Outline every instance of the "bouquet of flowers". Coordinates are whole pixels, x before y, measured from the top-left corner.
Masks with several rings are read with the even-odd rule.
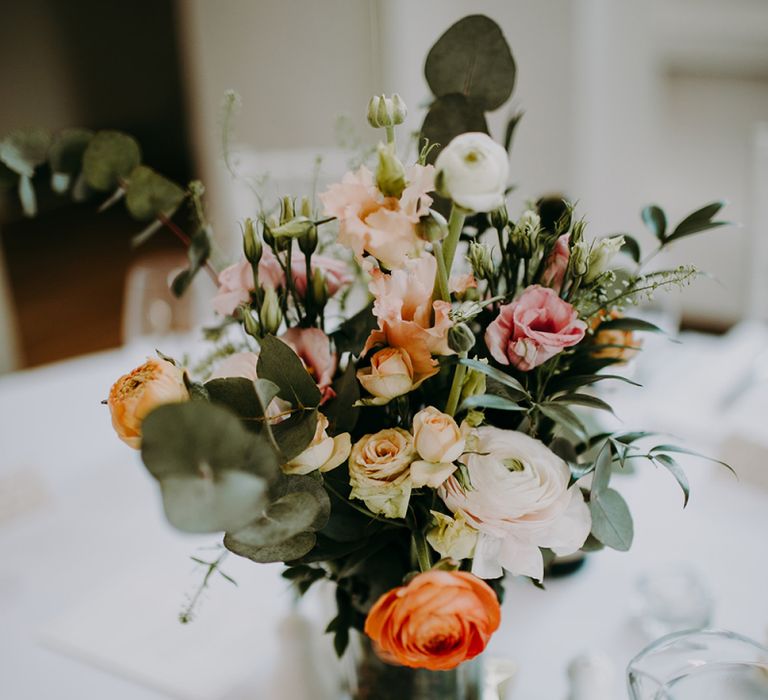
[[[135,214],[178,229],[171,218],[183,199],[192,202],[197,232],[188,238],[191,266],[174,285],[182,292],[198,269],[209,268],[219,286],[213,304],[223,323],[207,332],[215,347],[209,362],[192,372],[166,355],[153,358],[116,381],[107,399],[114,428],[122,440],[136,449],[160,488],[167,519],[183,532],[222,533],[225,550],[257,562],[285,562],[285,575],[302,593],[320,579],[335,583],[338,614],[329,626],[341,655],[352,628],[365,631],[382,659],[407,667],[449,670],[481,653],[499,624],[503,574],[528,577],[539,585],[553,557],[608,547],[626,551],[632,543],[632,520],[624,499],[609,485],[613,469],[639,456],[669,470],[688,496],[687,481],[674,456],[685,449],[667,444],[639,448],[645,432],[596,433],[585,426],[584,411],[612,409],[593,389],[599,381],[631,381],[610,369],[629,360],[641,347],[637,333],[659,329],[625,311],[659,289],[687,284],[697,273],[690,267],[645,272],[638,242],[627,234],[589,239],[586,224],[563,197],[544,197],[513,216],[507,211],[508,151],[488,136],[484,113],[502,106],[513,90],[515,65],[500,29],[487,17],[473,16],[453,25],[430,51],[425,73],[435,97],[426,117],[413,163],[403,163],[395,135],[407,109],[398,95],[373,97],[368,107],[368,122],[384,134],[369,167],[364,164],[319,195],[319,201],[289,197],[243,224],[243,259],[220,271],[213,269],[199,184],[184,191],[126,155],[114,131],[83,138],[83,171],[92,189],[118,188]],[[722,205],[711,203],[670,228],[660,207],[646,207],[641,217],[656,238],[656,251],[684,237],[722,224],[713,219]],[[513,115],[507,133],[507,148],[519,115]],[[348,312],[357,288],[360,310]]]

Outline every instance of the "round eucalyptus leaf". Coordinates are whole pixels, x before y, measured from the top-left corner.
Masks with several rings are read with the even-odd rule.
[[[228,534],[224,536],[224,545],[229,551],[258,563],[268,563],[292,561],[301,558],[310,552],[314,547],[316,540],[315,534],[311,532],[303,532],[285,541],[274,545],[262,546],[253,546],[241,542],[232,535]]]
[[[94,134],[91,130],[73,128],[63,130],[55,136],[49,150],[49,158],[52,172],[59,174],[75,175],[82,170],[84,153]]]
[[[315,515],[308,527],[313,530],[319,530],[326,526],[331,510],[331,501],[320,477],[309,475],[284,475],[272,485],[270,493],[272,498],[276,499],[295,493],[310,494],[315,503]]]
[[[217,473],[207,471],[195,476],[173,475],[164,477],[160,483],[166,517],[173,526],[182,531],[196,533],[218,532],[242,528],[264,509],[268,485],[264,478],[241,471],[224,471]]]
[[[440,97],[431,105],[423,123],[420,137],[428,139],[430,144],[436,144],[440,146],[431,150],[428,157],[429,163],[434,163],[441,149],[449,143],[454,137],[467,132],[479,132],[488,133],[488,127],[483,110],[478,104],[469,100],[463,94],[455,93]]]
[[[499,26],[491,19],[483,15],[473,15],[464,18],[450,27],[436,42],[427,56],[425,67],[425,76],[432,91],[437,97],[460,93],[471,99],[483,110],[490,111],[497,109],[510,97],[515,84],[516,66],[508,44]]]
[[[238,470],[260,476],[270,481],[274,480],[280,473],[276,453],[265,436],[247,431],[236,415],[224,408],[202,400],[160,406],[149,414],[142,423],[142,458],[147,469],[160,481],[169,476],[197,476],[211,472],[218,474],[224,471]]]
[[[45,129],[25,129],[11,132],[0,142],[0,160],[10,169],[18,174],[29,178],[33,177],[35,168],[47,160],[48,152],[51,142],[51,133]]]
[[[88,185],[96,191],[115,191],[141,161],[140,147],[134,138],[121,132],[108,130],[98,132],[90,141],[83,155],[82,165],[85,178]]]
[[[309,531],[319,512],[320,506],[317,500],[308,492],[293,492],[285,495],[267,506],[263,516],[251,522],[245,527],[231,534],[238,542],[250,546],[263,546],[279,544],[305,531]]]
[[[171,215],[178,207],[185,197],[185,190],[147,166],[140,165],[130,172],[126,193],[126,205],[131,215],[137,220],[146,221],[153,219],[160,214]]]

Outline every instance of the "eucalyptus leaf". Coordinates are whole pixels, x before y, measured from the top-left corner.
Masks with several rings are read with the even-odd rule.
[[[491,19],[483,15],[471,15],[462,19],[450,27],[434,44],[427,57],[425,67],[426,79],[433,93],[438,97],[458,93],[470,98],[486,111],[496,110],[510,97],[515,84],[516,66],[508,44],[499,26]]]
[[[46,129],[35,128],[12,131],[0,141],[0,159],[9,169],[22,176],[32,179],[36,168],[46,162],[51,141],[51,133]]]
[[[213,404],[219,404],[228,408],[242,419],[257,420],[263,418],[264,413],[253,381],[243,377],[228,377],[209,380],[204,386]],[[274,384],[270,383],[276,390],[277,388]]]
[[[97,132],[88,145],[83,155],[83,174],[88,185],[95,190],[111,192],[121,186],[141,160],[141,153],[139,145],[134,138],[124,133],[117,131],[106,130]]]
[[[318,409],[305,409],[295,413],[288,418],[271,426],[272,436],[280,451],[281,457],[284,462],[290,461],[303,452],[313,440],[316,430],[318,418]]]
[[[378,320],[373,314],[371,303],[340,324],[338,328],[330,335],[338,353],[350,352],[355,355],[360,354],[367,338],[372,330],[377,327]]]
[[[278,544],[287,540],[303,532],[309,531],[313,522],[319,513],[320,506],[317,500],[310,494],[306,492],[293,492],[285,495],[269,504],[262,517],[252,521],[247,526],[230,534],[241,544],[259,547]]]
[[[596,498],[592,498],[589,505],[592,518],[592,535],[603,544],[619,551],[627,551],[631,546],[634,533],[633,522],[628,506],[619,493],[611,489],[607,489]]]
[[[125,196],[127,209],[134,218],[140,221],[149,221],[161,215],[170,217],[177,209],[185,197],[185,190],[147,166],[139,165],[130,172]],[[198,243],[200,247],[199,254],[204,251],[205,247]]]
[[[330,434],[334,435],[343,432],[350,432],[354,429],[359,417],[360,408],[354,405],[360,399],[360,387],[356,375],[356,366],[351,357],[343,374],[333,385],[336,396],[324,406],[324,413],[328,420]]]
[[[421,130],[421,139],[427,139],[430,144],[435,144],[427,156],[427,163],[434,163],[441,149],[457,136],[467,132],[477,132],[488,133],[488,128],[483,108],[462,94],[447,94],[435,100],[430,107],[425,117]]]
[[[279,397],[298,407],[316,407],[320,404],[321,395],[317,385],[305,368],[297,355],[287,344],[273,336],[266,336],[260,342],[261,347],[257,369],[258,376],[273,382],[280,388]]]
[[[666,216],[663,210],[657,205],[649,205],[643,209],[641,214],[642,219],[646,226],[661,243],[665,240],[667,224]]]
[[[48,155],[51,169],[54,173],[74,176],[82,170],[84,153],[95,132],[87,129],[72,128],[62,130],[54,136]]]
[[[199,271],[206,263],[211,253],[211,236],[209,230],[205,227],[200,227],[192,237],[187,252],[189,263],[188,268],[179,273],[174,279],[171,285],[171,290],[176,297],[181,297],[188,288],[196,275]]]
[[[260,546],[249,545],[238,540],[232,535],[226,534],[223,541],[224,545],[229,551],[258,563],[288,562],[301,559],[313,549],[316,541],[316,535],[311,532],[303,532],[289,539],[274,545]]]

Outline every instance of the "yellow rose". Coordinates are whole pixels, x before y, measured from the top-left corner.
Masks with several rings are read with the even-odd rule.
[[[387,347],[374,354],[371,358],[371,366],[358,370],[357,377],[364,389],[375,398],[367,403],[381,405],[398,396],[408,393],[414,386],[414,376],[411,358],[404,349],[392,347]]]
[[[405,517],[411,490],[410,465],[415,456],[412,436],[401,428],[392,428],[363,436],[352,448],[349,460],[350,483],[352,487],[350,497],[362,499],[372,512],[391,518],[400,518]]]
[[[161,404],[186,401],[189,397],[183,378],[183,371],[168,361],[158,358],[151,358],[145,363],[117,380],[111,388],[108,401],[113,426],[120,439],[133,448],[139,449],[141,442],[141,424],[146,415]]]
[[[321,472],[326,472],[339,466],[346,460],[350,453],[351,446],[350,433],[342,433],[332,438],[327,434],[328,420],[326,416],[319,413],[315,435],[309,446],[301,454],[282,466],[283,473],[305,475],[317,470]]]

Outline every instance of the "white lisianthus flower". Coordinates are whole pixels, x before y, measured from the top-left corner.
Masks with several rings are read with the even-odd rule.
[[[604,238],[594,242],[591,247],[589,254],[587,266],[587,272],[584,278],[584,282],[588,284],[595,280],[608,269],[608,265],[620,250],[624,242],[624,235],[620,235],[611,237]]]
[[[472,572],[482,578],[499,578],[505,569],[514,575],[525,575],[541,581],[543,574],[543,562],[540,548],[551,548],[558,556],[573,553],[583,545],[591,529],[590,512],[577,486],[568,487],[571,472],[566,463],[540,442],[520,432],[486,426],[476,429],[478,454],[469,454],[466,459],[472,489],[465,490],[453,475],[437,491],[449,509],[456,515],[461,514],[469,524],[480,532],[474,555]]]
[[[478,540],[478,531],[468,524],[460,512],[454,518],[436,511],[430,511],[435,521],[435,526],[426,533],[427,542],[443,557],[459,560],[470,558],[473,554]]]
[[[350,434],[346,432],[332,437],[327,435],[328,418],[319,412],[315,435],[309,446],[300,454],[292,460],[282,466],[283,473],[305,475],[317,470],[321,472],[327,472],[341,465],[349,456],[351,448],[351,441]]]
[[[403,518],[406,514],[412,487],[410,466],[416,455],[413,445],[413,437],[406,431],[399,428],[383,429],[375,434],[364,435],[352,448],[349,460],[350,483],[352,487],[350,498],[360,498],[372,512],[391,518]]]
[[[458,206],[471,212],[490,212],[504,205],[504,197],[509,171],[508,155],[504,148],[483,132],[468,132],[455,137],[439,154],[435,163],[436,173],[435,182],[438,193],[452,200]]]

